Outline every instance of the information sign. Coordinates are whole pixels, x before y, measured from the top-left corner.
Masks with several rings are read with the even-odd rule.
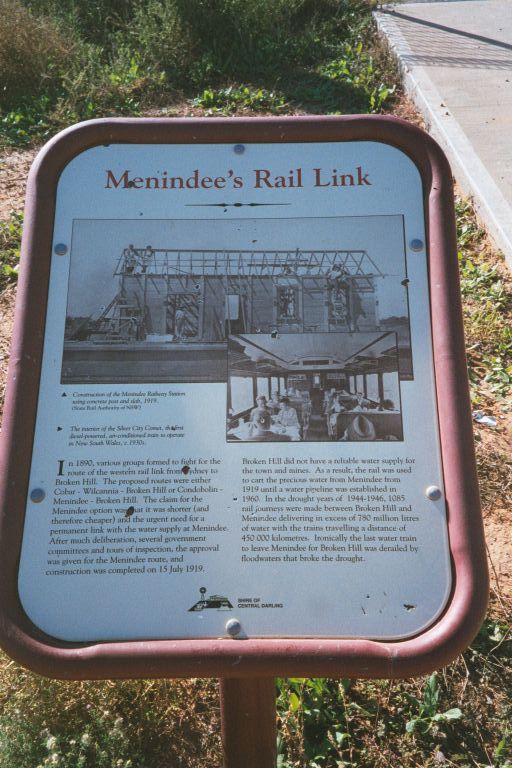
[[[281,668],[306,674],[351,668],[356,674],[407,675],[458,652],[476,630],[486,601],[486,570],[473,457],[456,273],[450,181],[445,159],[429,137],[399,121],[382,118],[216,121],[96,121],[66,130],[41,152],[30,180],[21,295],[3,445],[4,624],[6,649],[33,667],[67,677],[222,674],[237,657],[237,675]]]

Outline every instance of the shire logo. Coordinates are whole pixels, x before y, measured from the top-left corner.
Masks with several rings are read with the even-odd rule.
[[[199,612],[206,609],[227,610],[231,610],[233,606],[226,596],[212,595],[206,597],[207,590],[205,587],[201,587],[199,591],[201,595],[200,600],[195,603],[189,610],[189,612]]]

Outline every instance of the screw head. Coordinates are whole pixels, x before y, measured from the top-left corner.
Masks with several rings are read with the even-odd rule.
[[[413,239],[410,243],[411,250],[418,252],[424,249],[424,244],[422,240],[418,239]]]
[[[442,494],[441,490],[438,486],[432,485],[426,488],[425,493],[426,496],[429,500],[436,501],[440,499]]]
[[[246,148],[245,147],[243,144],[236,144],[233,149],[236,154],[242,154],[244,153]]]
[[[30,492],[30,500],[35,503],[39,503],[43,501],[46,495],[43,489],[38,488],[34,489]]]
[[[59,243],[54,246],[54,253],[57,255],[62,256],[66,255],[68,251],[68,246],[63,243]]]
[[[225,627],[226,631],[230,636],[235,637],[240,634],[242,627],[240,622],[237,618],[232,618],[227,621]]]

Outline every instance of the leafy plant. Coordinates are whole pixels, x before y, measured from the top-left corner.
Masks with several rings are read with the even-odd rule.
[[[480,263],[476,263],[469,258],[464,258],[461,252],[459,255],[459,261],[461,269],[461,290],[463,296],[476,296],[481,303],[488,303],[490,307],[496,310],[505,309],[511,302],[511,297],[507,291],[505,284],[496,266],[488,264],[487,262]]]
[[[487,397],[505,400],[512,390],[512,290],[509,282],[505,278],[503,267],[497,259],[489,260],[489,246],[486,241],[485,233],[479,225],[468,200],[457,200],[456,206],[458,243],[459,247],[458,255],[467,343],[468,369],[473,403],[478,408]]]
[[[316,0],[315,4],[307,0],[193,0],[174,0],[172,4],[177,10],[180,18],[187,31],[196,59],[209,68],[210,76],[245,79],[259,77],[280,76],[294,66],[315,62],[325,55],[330,42],[345,37],[347,8],[354,4],[352,0],[340,4],[337,0]],[[160,1],[164,6],[171,3]]]
[[[433,673],[426,682],[423,691],[423,697],[421,700],[408,693],[406,695],[407,700],[417,709],[417,715],[409,720],[406,724],[406,732],[411,733],[418,731],[423,734],[427,733],[433,728],[434,724],[447,722],[461,719],[463,715],[462,711],[457,707],[449,709],[443,712],[439,712],[439,703],[440,691],[437,673]]]
[[[351,747],[351,738],[349,730],[349,711],[358,706],[353,702],[345,703],[345,693],[351,682],[345,678],[340,681],[321,678],[291,678],[279,681],[280,694],[278,698],[278,708],[286,730],[302,744],[302,754],[305,764],[314,768],[330,765],[349,765],[349,762],[335,762],[348,755]],[[280,762],[284,768],[293,764],[281,741]]]
[[[373,37],[374,24],[369,0],[145,0],[0,0],[0,8],[8,11],[0,15],[0,67],[5,83],[0,96],[0,143],[22,146],[43,139],[63,126],[75,121],[113,114],[139,114],[149,107],[165,107],[170,115],[174,101],[195,96],[195,105],[210,115],[244,111],[282,113],[290,103],[303,110],[312,101],[317,112],[378,112],[388,105],[397,75]]]
[[[511,744],[512,730],[507,729],[506,731],[500,740],[494,751],[493,757],[495,762],[496,768],[511,768],[512,764],[512,760],[508,758],[512,757],[510,748]]]
[[[486,618],[473,644],[474,650],[485,654],[501,652],[506,656],[512,654],[512,627],[506,622],[502,620],[494,620],[490,618]]]
[[[0,221],[0,288],[5,286],[10,281],[17,280],[20,251],[23,220],[23,215],[12,211],[8,221]]]
[[[384,84],[380,79],[380,74],[375,66],[373,58],[363,47],[363,43],[360,39],[355,45],[348,42],[344,44],[341,57],[330,62],[324,67],[319,70],[320,74],[332,80],[343,82],[350,85],[364,96],[367,101],[367,110],[373,113],[381,111],[385,103],[394,92],[395,88]]]
[[[212,89],[205,89],[202,94],[193,100],[193,105],[202,107],[207,115],[222,114],[229,114],[238,110],[267,111],[281,114],[286,108],[286,103],[283,97],[273,91],[269,91],[263,88],[252,88],[248,86],[229,86],[231,87],[216,90]]]

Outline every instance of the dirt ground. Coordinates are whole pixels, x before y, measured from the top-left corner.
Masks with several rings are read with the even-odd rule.
[[[512,458],[512,412],[494,407],[492,413],[498,421],[495,429],[475,424],[476,446],[483,500],[483,513],[490,567],[493,602],[501,605],[506,613],[512,608],[512,480],[509,473],[507,482],[499,466],[501,456]],[[27,174],[37,151],[8,151],[0,154],[0,220],[7,220],[10,212],[23,210]],[[0,409],[2,404],[6,378],[10,339],[12,331],[15,293],[14,288],[9,288],[0,294]]]
[[[13,151],[0,153],[0,220],[7,220],[11,211],[22,211],[24,206],[26,181],[30,167],[35,156],[36,152],[32,150],[28,151]]]

